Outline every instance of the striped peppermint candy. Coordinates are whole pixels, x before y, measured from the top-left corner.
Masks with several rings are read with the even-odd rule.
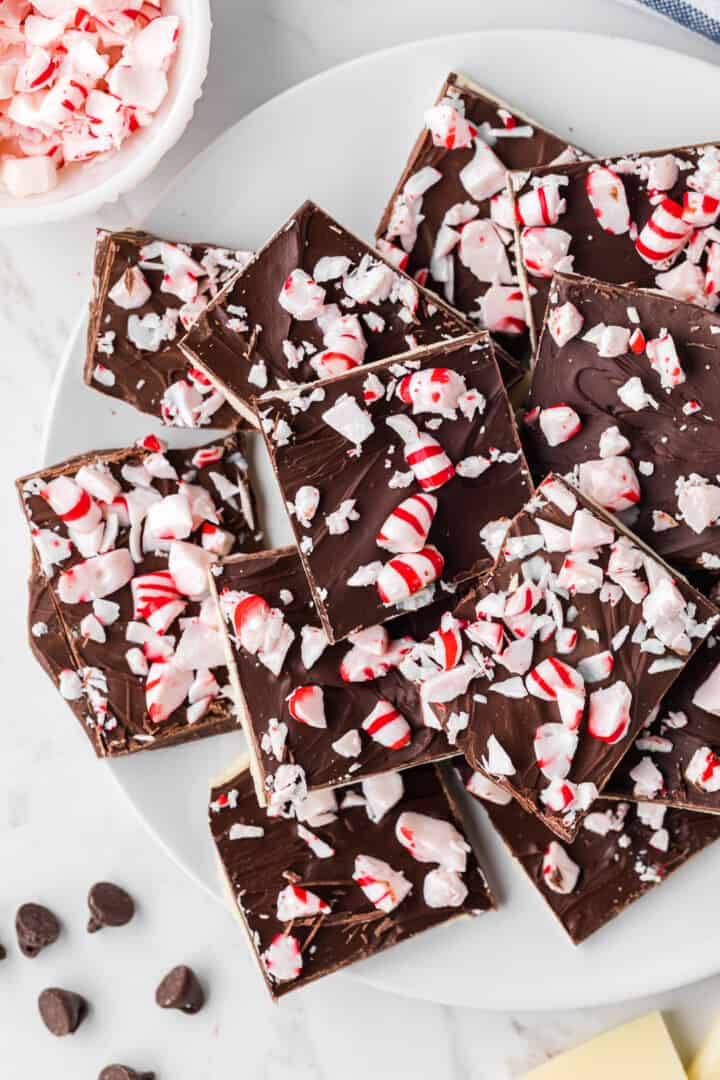
[[[414,414],[429,412],[454,417],[459,398],[466,392],[467,388],[464,377],[451,369],[438,367],[421,370],[405,376],[401,381],[397,389],[397,393],[401,400],[412,405]]]
[[[323,330],[324,351],[314,356],[310,362],[319,379],[338,376],[364,363],[367,345],[359,319],[356,315],[348,315],[340,316],[334,312],[327,320],[322,314],[318,319]]]
[[[372,856],[358,854],[355,860],[353,878],[373,906],[387,914],[393,911],[411,891],[412,886],[401,871],[396,871],[387,863]]]
[[[102,523],[102,512],[88,492],[84,490],[72,478],[61,476],[51,481],[42,489],[41,494],[54,511],[69,528],[78,533],[90,533]]]
[[[397,554],[415,552],[423,549],[437,509],[437,499],[429,494],[412,496],[400,503],[386,519],[376,537],[376,542],[380,547]]]
[[[449,99],[444,100],[426,110],[424,118],[426,126],[432,135],[433,145],[450,150],[467,148],[472,145],[473,140],[477,134],[477,128],[462,115],[457,104]]]
[[[130,584],[133,600],[133,618],[145,620],[158,633],[164,633],[176,617],[182,613],[186,606],[180,595],[170,571],[164,570],[134,577]]]
[[[276,934],[268,949],[261,956],[266,969],[271,978],[278,982],[292,981],[300,975],[303,965],[303,959],[299,941],[291,934]]]
[[[630,229],[630,213],[624,183],[619,175],[606,166],[590,169],[586,179],[586,191],[596,217],[603,230],[614,235],[623,235]]]
[[[181,669],[171,661],[153,663],[149,670],[145,687],[146,706],[150,719],[153,723],[162,723],[183,704],[194,680],[193,671]]]
[[[314,685],[295,687],[287,699],[289,712],[296,721],[318,729],[325,729],[327,725],[325,715],[324,694],[322,688]]]
[[[423,491],[437,490],[455,476],[455,468],[437,439],[425,432],[420,432],[414,422],[405,416],[390,416],[386,422],[403,439],[405,460]]]
[[[375,741],[386,748],[394,750],[401,749],[410,744],[412,736],[409,724],[399,711],[387,700],[381,699],[372,711],[362,723],[362,728]]]
[[[520,196],[517,202],[516,212],[518,221],[525,226],[546,226],[555,225],[567,208],[566,200],[560,194],[560,178],[548,177],[544,182],[539,184],[533,189]],[[563,183],[567,183],[566,178],[562,178]]]
[[[288,276],[278,297],[279,304],[295,319],[302,321],[307,321],[315,319],[321,314],[325,303],[325,290],[319,285],[303,270],[298,268],[293,270]]]
[[[515,286],[491,285],[480,301],[482,323],[487,330],[512,335],[518,335],[524,332],[527,327],[523,294],[521,290]]]
[[[320,914],[329,914],[331,909],[328,904],[312,891],[296,885],[290,884],[280,891],[277,898],[277,918],[284,922],[297,918]]]
[[[693,227],[683,216],[683,207],[673,199],[665,198],[654,209],[650,218],[641,231],[634,245],[638,253],[648,264],[671,262],[688,243]]]
[[[399,555],[390,560],[379,573],[377,580],[377,587],[382,603],[386,605],[397,604],[415,594],[440,577],[443,571],[444,559],[436,547],[429,545],[419,551]]]
[[[125,586],[131,580],[134,570],[134,565],[127,549],[122,548],[95,556],[77,564],[61,574],[58,583],[58,594],[62,603],[71,604],[92,602],[110,595]]]

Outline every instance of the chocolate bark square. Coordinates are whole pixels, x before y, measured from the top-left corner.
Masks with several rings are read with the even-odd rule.
[[[715,523],[720,515],[720,446],[716,410],[720,401],[720,315],[646,291],[603,284],[586,278],[559,275],[554,280],[532,380],[531,394],[522,430],[531,465],[539,476],[551,471],[574,475],[581,489],[626,519],[636,533],[664,558],[686,569],[720,570],[720,530]]]
[[[609,781],[606,791],[610,798],[639,799],[653,803],[709,813],[720,813],[720,670],[720,651],[717,638],[711,634],[681,674],[656,711],[651,715],[630,749]]]
[[[459,746],[472,766],[493,778],[558,835],[569,840],[650,716],[717,621],[718,610],[602,509],[555,476],[549,476],[509,528],[494,568],[456,609],[454,656],[457,684],[455,696],[449,694],[448,670],[422,688],[423,697],[442,722],[452,724]]]
[[[580,944],[687,863],[690,858],[720,838],[720,817],[642,803],[597,800],[574,840],[566,846],[559,843],[553,833],[536,816],[529,814],[503,790],[483,776],[463,766],[462,773],[467,789],[481,801],[490,821],[574,944]]]
[[[429,347],[411,357],[396,358],[291,392],[261,398],[256,403],[261,425],[290,515],[300,553],[323,625],[332,642],[429,600],[444,586],[475,575],[492,565],[488,536],[497,533],[497,520],[514,515],[532,490],[512,414],[488,334],[477,333],[451,343]]]
[[[258,806],[249,770],[241,764],[240,771],[215,785],[210,798],[210,825],[233,911],[240,919],[270,994],[275,998],[443,923],[494,909],[495,902],[475,853],[465,840],[462,819],[444,776],[435,765],[388,775],[340,792],[317,793],[303,800],[296,789],[295,801],[270,813]]]
[[[507,170],[524,170],[554,162],[577,159],[581,152],[514,108],[460,74],[449,74],[433,106],[425,112],[425,122],[379,224],[376,236],[379,249],[407,272],[497,336],[497,340],[515,356],[526,360],[529,349],[523,300],[518,281],[513,240],[512,203],[506,189]]]
[[[134,229],[112,233],[100,228],[96,240],[92,293],[90,302],[84,379],[88,386],[160,419],[166,426],[236,428],[240,418],[202,372],[193,369],[177,346],[199,312],[250,259],[251,253],[205,244],[174,243]]]
[[[687,301],[713,311],[720,300],[720,246],[716,223],[720,214],[720,146],[713,143],[549,166],[513,174],[509,184],[514,193],[517,262],[534,346],[539,335],[554,270],[590,276],[606,282],[659,290],[672,298]]]
[[[424,763],[442,760],[458,753],[445,731],[426,725],[413,668],[405,669],[403,662],[418,641],[423,641],[435,628],[444,612],[454,607],[458,599],[450,592],[428,607],[362,633],[356,641],[330,645],[319,622],[302,564],[295,548],[229,557],[213,569],[212,582],[223,618],[231,679],[249,746],[258,799],[264,806],[272,797],[277,771],[287,762],[301,770],[308,790],[331,787]],[[283,642],[280,648],[268,650],[265,646],[268,632]]]
[[[236,435],[200,448],[170,451],[153,436],[134,448],[85,454],[19,479],[17,486],[36,551],[30,584],[29,623],[33,652],[71,705],[98,757],[119,756],[178,743],[237,728],[220,628],[208,592],[208,565],[222,554],[259,547],[253,496],[249,487],[242,438]]]
[[[255,423],[250,401],[259,394],[335,376],[360,365],[391,357],[414,348],[465,335],[473,326],[442,301],[417,284],[310,201],[305,203],[200,315],[194,327],[181,344],[188,360],[205,374],[243,416]],[[517,368],[508,360],[508,371],[517,374]]]

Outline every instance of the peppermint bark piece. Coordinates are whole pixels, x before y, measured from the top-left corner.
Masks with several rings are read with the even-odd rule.
[[[444,628],[457,634],[454,652],[457,687],[453,696],[453,664],[438,676],[433,666],[421,696],[442,722],[461,730],[457,742],[469,762],[511,792],[525,809],[539,816],[556,835],[569,839],[654,710],[720,616],[712,604],[674,573],[620,523],[557,477],[550,476],[513,522],[502,544],[496,566],[455,610],[455,625]]]
[[[190,329],[198,313],[251,258],[251,253],[205,244],[174,243],[137,230],[127,230],[113,233],[100,229],[96,241],[92,296],[90,301],[84,378],[87,385],[155,417],[168,426],[196,428],[207,426],[226,428],[236,427],[240,418],[201,371],[194,370],[178,347],[181,338]]]
[[[646,291],[603,284],[586,278],[558,276],[554,279],[532,380],[531,392],[523,429],[530,462],[538,477],[550,471],[573,475],[580,488],[612,511],[626,511],[635,532],[661,555],[682,568],[720,569],[720,484],[720,439],[716,415],[720,404],[720,315]]]
[[[411,649],[433,631],[443,613],[457,604],[450,592],[438,603],[362,632],[356,640],[330,645],[315,610],[308,582],[295,547],[249,555],[232,556],[213,569],[211,580],[223,618],[231,679],[249,746],[257,797],[263,806],[272,796],[277,778],[291,762],[309,791],[331,787],[456,755],[451,733],[427,726],[421,705],[414,667],[403,664]]]
[[[259,394],[339,375],[356,367],[446,339],[459,337],[472,329],[471,324],[400,271],[311,202],[306,202],[202,313],[181,345],[190,363],[204,372],[240,414],[255,423],[250,400]]]
[[[628,799],[641,799],[648,802],[710,813],[720,813],[720,650],[716,636],[711,634],[639,733],[633,745],[608,783],[607,796]]]
[[[335,641],[431,600],[445,584],[473,576],[491,566],[498,518],[509,518],[522,506],[531,488],[513,417],[488,335],[480,333],[360,369],[292,392],[264,397],[256,402],[261,425],[286,503],[314,600],[329,639]]]
[[[117,756],[174,744],[237,727],[220,631],[212,601],[208,597],[208,568],[222,553],[259,547],[241,437],[234,436],[198,449],[169,450],[153,436],[130,449],[86,454],[23,478],[16,483],[35,547],[36,567],[31,579],[29,620],[34,652],[74,710],[98,757]]]
[[[572,842],[562,845],[540,819],[525,812],[505,790],[465,766],[461,772],[467,788],[481,802],[492,824],[574,944],[580,944],[603,927],[720,837],[720,817],[680,809],[598,799]]]
[[[419,136],[375,233],[378,246],[393,262],[489,330],[513,355],[525,360],[528,350],[526,318],[515,262],[512,201],[505,188],[508,170],[526,170],[550,162],[574,160],[581,154],[562,137],[552,133],[462,75],[449,74],[434,105],[425,112],[425,128]]]
[[[715,226],[720,214],[720,144],[707,144],[550,166],[513,174],[509,183],[515,199],[516,252],[533,344],[537,342],[554,271],[571,271],[615,284],[624,284],[657,290],[671,297],[714,311],[720,300],[720,234]]]
[[[210,826],[234,913],[240,919],[270,994],[275,998],[459,916],[491,911],[496,905],[474,851],[466,841],[458,807],[440,770],[431,765],[387,776],[369,784],[304,797],[296,788],[293,801],[280,802],[270,811],[258,807],[249,769],[241,762],[238,772],[215,785],[210,798]]]

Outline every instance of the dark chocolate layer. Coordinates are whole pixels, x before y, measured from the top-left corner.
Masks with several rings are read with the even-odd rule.
[[[375,542],[390,514],[408,498],[426,493],[437,499],[437,511],[425,541],[444,557],[441,581],[452,582],[478,574],[489,567],[493,561],[480,533],[493,520],[510,517],[522,507],[531,488],[511,410],[487,335],[480,334],[449,345],[439,345],[406,362],[387,361],[370,372],[360,369],[338,379],[318,384],[293,398],[267,397],[256,402],[266,440],[286,502],[295,505],[299,489],[312,485],[320,494],[319,508],[307,526],[291,513],[291,521],[319,612],[328,634],[334,641],[403,611],[403,603],[383,603],[371,572],[365,585],[349,584],[361,568],[388,563],[395,555]],[[401,380],[443,369],[460,378],[481,405],[464,413],[462,400],[447,418],[434,407],[421,412],[401,397]],[[423,489],[406,460],[403,438],[388,424],[399,417],[414,422],[422,439],[431,435],[458,472],[439,488]],[[371,422],[374,430],[357,448],[324,418],[340,399],[358,408]],[[348,520],[346,532],[332,533],[327,518],[350,499],[358,520]],[[441,454],[428,460],[441,462]]]
[[[392,770],[437,761],[457,753],[444,732],[424,725],[417,684],[401,672],[402,653],[386,673],[372,676],[383,657],[366,653],[367,668],[356,672],[357,681],[350,681],[341,674],[344,659],[353,655],[350,642],[326,646],[319,657],[305,666],[304,631],[320,629],[310,590],[295,548],[231,558],[221,563],[221,572],[212,576],[224,614],[232,658],[231,675],[237,678],[236,690],[252,754],[256,757],[262,797],[272,790],[276,768],[285,761],[301,766],[309,790],[334,786]],[[280,611],[295,636],[278,676],[240,644],[226,596],[234,591],[258,595]],[[390,649],[401,640],[407,652],[414,641],[422,641],[437,626],[443,610],[450,610],[457,598],[448,593],[438,603],[386,623]],[[413,734],[408,745],[398,749],[386,748],[361,730],[361,725],[382,698],[401,712]],[[287,700],[294,690],[305,685],[322,689],[326,727],[317,729],[291,716]],[[360,752],[341,754],[333,745],[353,732]]]
[[[112,233],[98,229],[95,254],[92,297],[90,303],[84,378],[88,385],[101,392],[124,401],[141,411],[157,417],[170,426],[229,428],[237,426],[240,417],[227,403],[215,402],[208,408],[209,397],[217,393],[201,374],[193,374],[186,358],[177,345],[191,324],[197,305],[208,301],[250,259],[250,253],[203,244],[174,244],[135,229]],[[167,249],[189,255],[206,272],[193,282],[184,277],[177,285],[185,295],[185,300],[168,283],[161,258],[155,253],[150,258],[144,250],[161,244]],[[154,349],[142,348],[128,332],[130,318],[146,320],[149,315],[164,321],[167,336]],[[121,306],[108,294],[125,278],[129,287],[138,273],[146,285],[150,295],[129,308]],[[193,424],[188,414],[191,404],[178,413],[172,398],[165,397],[171,387],[179,387],[196,403],[197,419]],[[189,299],[196,290],[199,300]]]
[[[718,611],[682,578],[675,578],[611,517],[557,479],[543,483],[528,508],[513,521],[494,569],[457,608],[465,650],[491,622],[500,622],[503,634],[502,652],[476,646],[475,661],[490,665],[469,682],[463,694],[433,707],[443,722],[454,713],[466,716],[467,728],[458,735],[458,744],[472,766],[492,776],[560,836],[571,840],[594,797],[602,791],[642,727],[714,623]],[[567,530],[568,547],[575,516],[590,511],[594,518],[583,524],[612,526],[613,543],[571,550],[547,550],[540,529],[556,527]],[[684,641],[678,651],[658,639],[660,624],[648,625],[652,609],[632,597],[636,590],[649,598],[663,583],[678,604]],[[505,616],[493,618],[488,603],[514,603],[525,596],[529,585],[534,588],[531,610],[508,623]],[[534,744],[539,725],[549,725],[558,738],[575,724],[576,746],[553,743]],[[594,706],[621,705],[612,724],[592,720]],[[615,562],[621,549],[623,566],[638,560],[623,588],[616,581]],[[514,657],[510,668],[509,644],[516,650],[532,636],[530,658]],[[549,497],[574,499],[577,510],[566,512]],[[567,753],[571,763],[564,773],[552,763]],[[504,766],[493,746],[495,740],[510,759]],[[558,699],[558,689],[573,691],[580,698]],[[588,574],[596,578],[593,587],[582,583]]]
[[[720,569],[720,531],[714,523],[698,531],[686,523],[678,500],[688,481],[710,483],[718,494],[717,478],[720,473],[720,435],[716,416],[720,407],[720,315],[643,290],[619,288],[584,278],[556,276],[548,310],[549,319],[557,319],[557,311],[570,303],[584,320],[578,334],[560,346],[546,325],[541,336],[528,406],[528,423],[521,425],[530,464],[538,477],[552,470],[566,475],[585,462],[601,459],[601,435],[614,427],[628,444],[618,452],[633,463],[641,497],[627,518],[635,532],[662,556],[684,568]],[[635,353],[630,342],[618,356],[602,357],[597,345],[583,337],[601,324],[641,335],[647,344],[671,336],[685,380],[666,390],[640,341]],[[560,403],[571,406],[580,418],[580,432],[552,447],[532,410],[545,409]],[[635,409],[622,399],[630,379],[638,379],[652,402]]]
[[[482,301],[490,286],[490,281],[481,280],[460,260],[457,246],[452,254],[452,284],[434,278],[432,258],[438,235],[447,213],[462,203],[477,206],[479,219],[491,218],[491,198],[474,199],[461,180],[460,173],[474,158],[474,145],[448,148],[434,143],[431,131],[426,127],[418,137],[377,229],[377,239],[394,245],[404,268],[413,277],[420,275],[430,289],[437,292],[460,310],[485,326]],[[450,101],[479,132],[478,141],[487,141],[507,170],[525,170],[551,162],[570,151],[567,140],[550,132],[491,94],[478,88],[464,76],[451,72],[440,91],[436,103]],[[404,187],[419,171],[428,167],[442,174],[422,196],[415,243],[410,236],[405,240],[390,228],[394,210],[400,211],[405,202]],[[516,358],[525,359],[528,353],[527,332],[518,327],[516,333],[498,333],[498,339]],[[517,281],[510,230],[500,228],[499,235],[508,238],[507,252],[513,277]],[[498,191],[505,192],[501,183]]]
[[[28,622],[33,652],[57,686],[65,679],[62,690],[99,757],[121,755],[166,746],[235,728],[238,723],[229,691],[227,668],[220,664],[212,670],[218,686],[205,712],[196,719],[185,701],[160,722],[150,718],[146,696],[146,676],[132,672],[127,656],[130,649],[145,656],[150,669],[162,644],[180,641],[183,625],[175,619],[165,634],[153,637],[142,616],[135,615],[130,583],[104,596],[109,603],[120,605],[117,619],[102,626],[105,642],[89,637],[84,619],[97,613],[92,602],[65,603],[59,598],[59,579],[85,561],[72,540],[63,559],[52,564],[48,544],[54,535],[62,545],[69,539],[68,528],[40,493],[53,478],[74,476],[82,465],[104,465],[123,488],[120,504],[133,488],[123,470],[139,469],[147,459],[159,460],[159,450],[138,448],[86,454],[20,479],[17,486],[38,554],[30,580]],[[213,500],[221,527],[231,534],[233,550],[256,550],[261,544],[250,516],[254,517],[254,500],[248,484],[241,437],[234,436],[214,445],[221,458],[200,467],[192,463],[198,449],[168,450],[164,456],[167,466],[175,470],[178,479],[148,478],[139,486],[163,496],[178,493],[180,477],[206,492]],[[168,551],[146,550],[134,565],[135,577],[168,569]],[[201,615],[201,601],[185,597],[181,619],[193,620]],[[121,524],[111,550],[128,548],[129,530]],[[126,636],[129,624],[146,629],[150,637],[146,643]],[[221,496],[210,474],[229,486]],[[188,542],[200,542],[200,531]],[[106,517],[112,512],[105,506]]]
[[[662,882],[695,855],[720,837],[720,817],[677,809],[666,809],[660,825],[647,817],[642,806],[600,799],[594,805],[574,841],[566,846],[566,853],[579,870],[577,883],[571,892],[563,895],[547,887],[543,864],[548,846],[557,839],[535,816],[527,814],[514,800],[502,806],[483,797],[482,804],[496,830],[574,943],[581,943]],[[470,779],[470,769],[466,766],[463,776],[466,782]]]
[[[417,861],[396,837],[396,822],[402,812],[422,814],[451,824],[462,833],[462,819],[439,768],[426,766],[401,774],[404,795],[378,822],[370,820],[360,785],[338,793],[337,806],[324,825],[314,825],[312,812],[304,827],[332,851],[317,856],[299,834],[300,822],[283,816],[270,817],[257,804],[249,771],[242,772],[212,790],[209,824],[236,911],[240,915],[269,990],[274,998],[457,917],[490,910],[496,906],[474,852],[468,850],[466,871],[461,875],[468,893],[458,906],[429,907],[424,898],[424,880],[438,863]],[[404,875],[412,887],[408,895],[388,914],[373,906],[353,877],[358,854],[378,859]],[[278,894],[289,885],[306,888],[331,907],[331,912],[281,921],[277,914]],[[302,955],[302,969],[294,979],[281,980],[270,975],[263,959],[275,938],[284,934],[293,938]],[[262,830],[262,835],[242,836],[243,825]]]
[[[391,267],[377,252],[347,231],[316,205],[307,201],[205,311],[182,344],[189,359],[201,367],[241,413],[252,419],[248,406],[253,396],[285,386],[312,382],[319,376],[310,363],[327,348],[323,329],[316,319],[296,319],[278,301],[288,277],[298,268],[313,277],[320,259],[348,259],[346,273],[322,282],[326,306],[337,304],[341,315],[358,315],[366,344],[365,363],[393,357],[413,348],[464,335],[473,327],[444,303],[391,266],[395,284],[390,292],[378,301],[354,301],[345,289],[345,277],[360,267]],[[296,350],[293,363],[288,362],[286,341]],[[517,368],[508,366],[508,373],[517,374]]]
[[[706,291],[703,277],[707,265],[710,236],[706,237],[696,259],[700,272],[698,280],[690,289],[688,281],[657,281],[657,275],[681,266],[689,259],[688,232],[685,245],[664,261],[649,262],[638,253],[634,243],[662,199],[671,200],[673,213],[680,213],[687,193],[706,191],[716,197],[720,189],[717,162],[696,179],[698,166],[707,148],[710,159],[718,157],[717,144],[640,152],[621,157],[548,166],[517,173],[513,179],[516,203],[536,186],[555,178],[562,180],[559,192],[567,207],[556,219],[553,214],[551,227],[569,234],[569,265],[559,265],[555,269],[591,276],[605,282],[660,289],[674,297],[692,300],[704,307],[717,306]],[[624,190],[631,228],[617,235],[603,228],[587,193],[591,175],[599,169],[610,169]],[[527,270],[527,261],[522,254],[525,229],[519,221],[515,224],[521,282],[528,298],[531,319],[531,332],[538,338],[550,289],[550,276],[540,276]],[[657,222],[661,231],[673,233],[683,230],[671,216]],[[655,250],[671,250],[671,246],[656,233],[649,241]],[[662,173],[649,170],[653,162],[664,164],[667,157],[668,168]],[[618,200],[612,197],[604,201],[606,206]],[[676,170],[668,163],[671,157],[676,162]],[[662,188],[650,187],[650,183],[662,183]]]

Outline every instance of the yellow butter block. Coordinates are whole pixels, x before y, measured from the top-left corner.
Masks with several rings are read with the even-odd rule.
[[[570,1051],[526,1074],[523,1080],[687,1080],[685,1072],[660,1013],[655,1012],[604,1034]],[[696,1080],[708,1080],[703,1073]]]
[[[720,1015],[715,1021],[698,1054],[691,1065],[688,1076],[690,1080],[720,1080]]]

